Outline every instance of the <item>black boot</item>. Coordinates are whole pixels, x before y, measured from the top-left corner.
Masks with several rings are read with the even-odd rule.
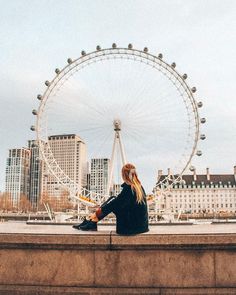
[[[72,227],[76,229],[80,229],[80,226],[82,226],[88,223],[90,221],[85,218],[87,217],[84,217],[84,219],[82,223],[78,224],[74,224]]]
[[[89,220],[86,224],[82,225],[81,225],[79,229],[85,231],[97,231],[97,222],[95,222],[91,220]]]

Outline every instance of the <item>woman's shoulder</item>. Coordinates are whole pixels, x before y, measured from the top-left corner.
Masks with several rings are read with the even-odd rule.
[[[127,190],[131,189],[131,185],[128,184],[124,182],[125,183],[121,184],[122,190],[125,191],[123,190]]]
[[[121,186],[122,189],[121,192],[122,195],[126,195],[132,192],[132,190],[131,185],[127,184],[128,183],[123,183]]]

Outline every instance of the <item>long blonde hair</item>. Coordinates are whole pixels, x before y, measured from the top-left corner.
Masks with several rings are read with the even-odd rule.
[[[144,193],[142,188],[141,183],[137,175],[135,166],[132,164],[128,163],[124,165],[122,169],[122,177],[125,183],[129,184],[131,187],[131,189],[135,191],[137,200],[137,203],[141,204],[144,200]]]

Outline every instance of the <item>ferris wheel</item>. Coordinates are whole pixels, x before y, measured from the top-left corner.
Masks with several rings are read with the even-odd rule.
[[[172,183],[178,181],[187,168],[194,169],[191,163],[194,156],[201,156],[202,152],[198,148],[198,142],[206,138],[205,134],[200,134],[200,125],[206,122],[206,118],[200,118],[198,110],[203,104],[195,99],[196,88],[188,85],[186,81],[188,75],[178,73],[175,63],[164,62],[162,53],[156,55],[149,53],[147,46],[142,50],[134,49],[131,43],[127,48],[119,47],[114,42],[111,48],[102,49],[99,45],[94,52],[87,53],[83,50],[80,57],[76,59],[68,58],[65,68],[55,70],[56,75],[53,79],[45,81],[46,88],[43,94],[38,94],[39,107],[31,112],[36,116],[36,124],[30,127],[36,134],[41,156],[49,171],[60,185],[64,186],[70,193],[71,197],[83,202],[89,200],[88,205],[92,203],[100,204],[107,198],[116,174],[118,184],[121,166],[128,161],[134,163],[137,167],[145,184],[151,188],[155,187],[157,170],[161,167],[170,167],[172,172]],[[79,135],[87,145],[89,158],[111,158],[106,194],[101,195],[78,185],[60,166],[56,159],[49,142],[48,137],[53,134],[69,134],[74,133]]]

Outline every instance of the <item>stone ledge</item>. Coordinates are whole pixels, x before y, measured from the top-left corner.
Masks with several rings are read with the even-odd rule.
[[[223,226],[182,228],[158,228],[158,232],[154,227],[148,233],[132,236],[119,236],[111,229],[101,227],[98,232],[83,232],[61,227],[28,227],[24,225],[0,225],[1,231],[0,235],[0,295],[26,295],[69,294],[73,295],[92,294],[132,294],[189,295],[218,294],[223,295],[236,294],[236,227],[227,228],[228,233],[223,233]],[[11,229],[11,233],[6,232]],[[20,233],[16,233],[18,229]]]
[[[187,235],[181,234],[171,235],[151,234],[148,233],[131,236],[124,236],[118,235],[112,231],[110,232],[99,232],[91,233],[91,232],[66,235],[40,234],[9,234],[5,233],[0,235],[0,249],[45,249],[64,250],[62,249],[75,250],[83,249],[98,250],[120,250],[124,249],[129,250],[135,249],[150,250],[158,249],[171,250],[185,249],[196,250],[236,250],[236,234],[201,234]]]
[[[69,249],[67,250],[80,249],[110,249],[110,233],[107,234],[97,234],[75,235],[55,235],[49,234],[45,235],[41,234],[0,234],[0,249],[45,249],[62,250]]]
[[[61,286],[57,287],[45,286],[25,286],[17,285],[11,286],[5,285],[7,286],[2,285],[0,288],[0,295],[56,295],[94,295],[119,295],[123,294],[128,295],[141,295],[145,294],[154,295],[208,295],[236,295],[236,288],[154,288],[118,288],[120,287],[112,288],[108,288],[74,287],[69,287],[71,288]]]
[[[190,249],[203,250],[209,249],[236,250],[236,234],[167,234],[163,235],[159,234],[151,234],[147,233],[139,235],[133,236],[124,236],[118,235],[112,232],[111,237],[111,249],[145,249],[149,250],[156,249],[165,249],[163,250],[172,249],[180,250],[186,249]]]

